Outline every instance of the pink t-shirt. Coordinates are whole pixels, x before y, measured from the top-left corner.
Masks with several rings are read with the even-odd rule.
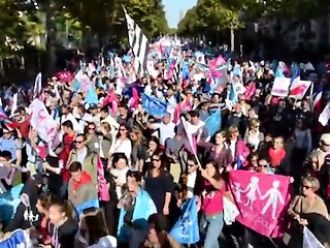
[[[214,215],[222,213],[224,208],[223,203],[223,194],[222,190],[214,190],[216,191],[212,191],[206,194],[204,199],[203,200],[202,209],[205,215]]]

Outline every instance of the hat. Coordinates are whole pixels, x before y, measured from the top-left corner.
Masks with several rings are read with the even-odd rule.
[[[326,145],[330,145],[330,133],[325,133],[321,135],[320,141],[324,143]]]

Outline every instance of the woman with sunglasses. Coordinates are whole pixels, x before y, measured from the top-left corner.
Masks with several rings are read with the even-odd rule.
[[[84,133],[86,134],[86,144],[89,150],[98,153],[100,152],[100,142],[97,135],[96,130],[96,125],[93,123],[89,123],[86,128]]]
[[[290,204],[288,211],[288,214],[291,219],[291,223],[290,232],[292,233],[290,242],[288,247],[301,247],[302,243],[302,236],[303,226],[308,225],[308,221],[305,217],[306,214],[314,213],[322,216],[328,219],[328,213],[327,208],[322,198],[318,196],[315,192],[319,189],[320,185],[319,181],[314,177],[306,177],[302,179],[301,187],[301,191],[299,195],[295,196]]]
[[[252,119],[249,123],[249,126],[245,134],[244,140],[249,147],[254,151],[257,151],[258,148],[260,143],[264,140],[264,134],[259,130],[260,126],[260,121],[256,119]]]
[[[157,212],[166,215],[170,214],[169,208],[173,190],[174,185],[170,174],[165,167],[163,154],[153,154],[152,159],[152,166],[147,172],[145,179],[145,190],[149,193],[155,204],[157,208]]]
[[[130,139],[129,138],[129,132],[128,128],[125,124],[121,123],[119,127],[117,136],[116,137],[113,147],[111,149],[110,154],[110,158],[109,162],[110,162],[109,166],[111,167],[112,165],[111,158],[113,154],[118,153],[124,153],[126,156],[129,162],[129,164],[131,164],[132,144]]]
[[[234,161],[235,167],[236,168],[240,168],[246,164],[247,158],[250,152],[249,148],[246,145],[240,136],[238,127],[235,125],[233,125],[229,127],[228,131],[228,135],[227,144],[231,152]]]

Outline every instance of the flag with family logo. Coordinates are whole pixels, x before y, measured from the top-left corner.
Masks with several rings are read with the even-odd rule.
[[[183,244],[194,244],[198,242],[200,238],[199,233],[198,219],[197,212],[197,205],[196,200],[194,197],[185,202],[185,203],[182,208],[181,215],[179,219],[173,227],[171,231],[170,232],[170,236],[178,242],[178,243]]]
[[[274,238],[282,237],[286,227],[286,216],[290,198],[290,192],[289,188],[290,182],[290,178],[285,176],[264,174],[246,171],[232,171],[229,173],[230,189],[240,213],[235,220],[239,221],[242,224],[263,235]]]

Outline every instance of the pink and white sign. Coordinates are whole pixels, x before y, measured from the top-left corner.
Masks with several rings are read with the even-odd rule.
[[[229,175],[230,188],[240,213],[236,220],[253,230],[268,237],[276,238],[282,236],[285,229],[285,221],[287,208],[291,198],[289,189],[290,181],[290,177],[276,175],[264,174],[246,171],[231,171]]]

